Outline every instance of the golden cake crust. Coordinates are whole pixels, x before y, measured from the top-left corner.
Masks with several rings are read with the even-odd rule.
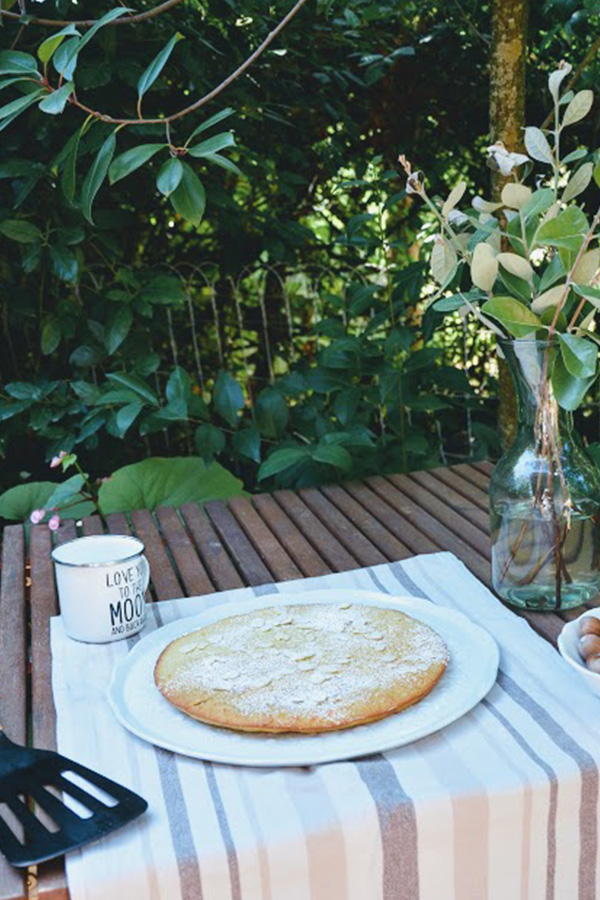
[[[338,604],[317,604],[274,606],[226,618],[170,642],[158,659],[154,672],[156,685],[167,700],[184,713],[203,722],[240,731],[318,733],[346,728],[375,721],[418,702],[434,688],[447,666],[448,654],[445,644],[432,628],[397,610],[342,602]]]

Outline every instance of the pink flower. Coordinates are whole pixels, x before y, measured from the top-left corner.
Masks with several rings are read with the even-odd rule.
[[[60,524],[60,518],[58,514],[54,514],[50,519],[48,523],[48,527],[51,531],[55,531],[59,528]]]
[[[37,524],[43,520],[47,512],[43,509],[37,509],[32,512],[30,516],[30,520],[33,524]]]
[[[50,468],[55,468],[61,465],[63,458],[67,455],[67,451],[61,450],[58,455],[53,457],[50,464]]]

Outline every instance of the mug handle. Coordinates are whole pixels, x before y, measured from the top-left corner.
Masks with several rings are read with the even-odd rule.
[[[145,595],[148,588],[149,583],[150,579],[150,566],[146,556],[142,554],[141,559],[142,563],[143,561],[145,571],[144,578],[144,586],[143,590]]]

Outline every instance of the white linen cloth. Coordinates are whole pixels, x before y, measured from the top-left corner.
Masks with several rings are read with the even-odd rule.
[[[126,640],[106,645],[81,645],[66,638],[59,616],[52,620],[51,639],[59,751],[131,787],[148,800],[149,810],[140,820],[94,844],[68,855],[67,874],[72,900],[477,900],[593,900],[600,897],[598,771],[600,760],[600,702],[552,647],[496,599],[451,553],[439,553],[348,572],[153,604],[146,629],[200,612],[210,605],[268,593],[351,588],[422,597],[440,605],[459,610],[490,631],[502,649],[499,679],[487,697],[467,715],[438,733],[403,748],[353,761],[290,769],[239,768],[193,760],[154,747],[131,735],[113,718],[105,696],[113,665],[129,651]]]

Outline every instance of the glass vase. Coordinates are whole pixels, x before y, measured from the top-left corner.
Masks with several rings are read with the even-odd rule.
[[[492,578],[494,590],[509,604],[521,608],[553,611],[575,607],[593,599],[600,591],[600,484],[596,468],[582,447],[573,428],[572,414],[559,407],[548,375],[559,346],[544,340],[500,340],[499,350],[509,367],[516,390],[518,405],[518,429],[514,443],[496,464],[490,487]]]

